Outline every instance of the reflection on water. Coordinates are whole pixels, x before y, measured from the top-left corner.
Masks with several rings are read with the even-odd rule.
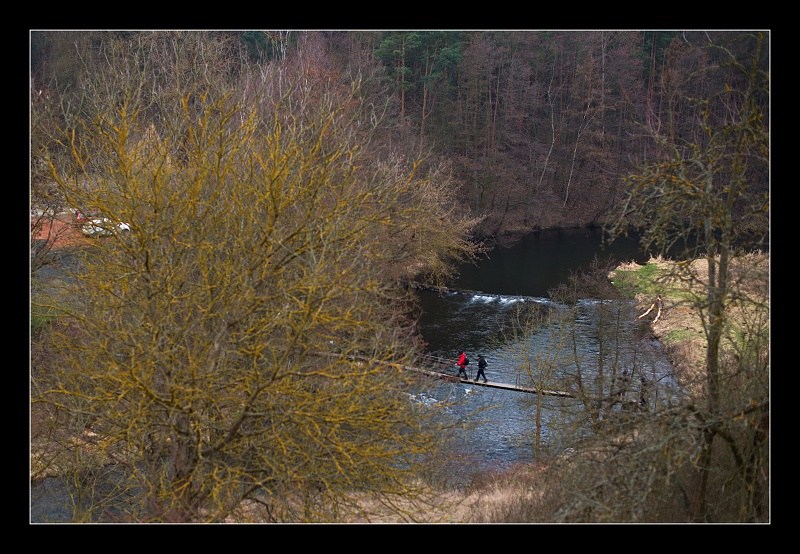
[[[511,248],[497,248],[488,253],[487,258],[476,264],[464,264],[459,267],[458,276],[450,286],[454,288],[481,291],[488,293],[513,296],[517,295],[546,298],[551,288],[566,281],[573,271],[587,267],[596,259],[604,262],[610,260],[617,262],[634,261],[643,265],[650,257],[643,252],[634,238],[621,238],[609,244],[605,244],[603,232],[599,229],[566,229],[536,232],[525,237]]]
[[[587,299],[572,307],[558,304],[545,298],[531,298],[466,292],[439,296],[432,292],[421,292],[420,301],[427,311],[421,323],[423,333],[429,340],[429,354],[455,361],[460,350],[464,349],[473,361],[481,353],[489,363],[486,372],[489,380],[531,386],[530,376],[539,381],[541,387],[574,392],[579,373],[585,387],[598,386],[600,369],[605,375],[604,390],[610,386],[611,375],[644,377],[661,391],[674,387],[669,362],[660,350],[647,345],[634,336],[635,315],[633,303]],[[461,459],[468,460],[457,469],[465,482],[475,472],[507,469],[515,464],[534,461],[534,416],[536,395],[458,383],[442,382],[429,392],[430,397],[454,403],[454,416],[466,419],[459,440]],[[562,426],[570,415],[581,413],[580,403],[577,399],[542,396],[541,442],[547,446],[555,420]],[[535,323],[527,333],[519,333],[520,316],[533,314]],[[638,402],[638,388],[631,386],[623,400]],[[472,363],[467,369],[473,379],[477,369]]]
[[[482,353],[489,363],[486,372],[489,380],[531,386],[529,374],[547,388],[572,391],[579,376],[585,385],[609,388],[611,376],[643,377],[660,391],[672,390],[671,366],[659,347],[636,340],[634,303],[585,299],[570,307],[550,300],[547,292],[596,259],[645,263],[649,257],[641,252],[634,240],[623,240],[603,246],[600,230],[545,231],[528,237],[511,249],[498,249],[477,265],[463,265],[453,286],[459,288],[443,295],[421,290],[418,297],[421,311],[420,328],[431,355],[454,360],[462,349],[474,360]],[[463,462],[456,469],[466,483],[475,472],[506,469],[517,463],[534,461],[536,395],[443,381],[430,394],[440,400],[457,400],[455,416],[466,419],[459,440]],[[541,442],[547,446],[555,426],[571,416],[580,417],[580,404],[576,399],[542,396]],[[638,388],[630,387],[620,401],[639,402]],[[519,333],[527,321],[530,333]],[[474,364],[468,367],[475,376]]]

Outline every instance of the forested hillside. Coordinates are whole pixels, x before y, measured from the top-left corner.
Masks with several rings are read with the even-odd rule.
[[[248,66],[279,66],[308,80],[322,80],[348,86],[359,81],[376,127],[370,150],[376,158],[394,152],[446,161],[453,170],[460,204],[482,219],[475,234],[502,239],[540,228],[579,226],[606,223],[625,197],[624,177],[640,165],[657,159],[664,153],[662,139],[683,135],[689,145],[697,142],[687,134],[702,103],[717,91],[744,86],[735,64],[756,64],[761,71],[768,71],[769,43],[754,58],[758,32],[620,31],[358,31],[100,32],[33,32],[31,38],[32,144],[35,158],[65,155],[61,146],[50,141],[53,129],[100,108],[87,78],[114,59],[108,52],[123,51],[146,70],[139,88],[148,105],[143,116],[158,129],[176,99],[177,90],[208,81],[246,93],[261,84],[246,76]],[[125,70],[119,68],[114,79],[102,85],[108,91],[125,86]],[[767,191],[768,175],[761,171],[748,183],[754,190]],[[759,108],[767,113],[769,97],[762,94]],[[46,181],[46,171],[36,175]]]

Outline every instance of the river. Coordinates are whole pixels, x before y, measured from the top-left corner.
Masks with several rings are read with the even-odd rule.
[[[649,259],[634,239],[621,239],[604,246],[600,229],[546,230],[529,236],[510,248],[497,248],[479,263],[462,265],[449,293],[442,294],[427,290],[419,293],[421,312],[420,327],[430,355],[455,361],[460,351],[465,350],[470,358],[470,378],[475,376],[478,353],[484,355],[489,364],[486,371],[489,380],[513,384],[531,384],[520,371],[529,363],[534,374],[542,378],[546,373],[550,382],[567,382],[576,374],[576,358],[585,376],[592,377],[597,367],[614,368],[616,372],[635,371],[637,381],[643,376],[650,384],[671,385],[671,366],[657,343],[644,344],[634,337],[635,307],[630,301],[614,302],[593,298],[580,299],[574,306],[561,305],[549,298],[549,290],[566,280],[571,273],[587,267],[594,259],[645,262]],[[508,469],[516,464],[535,461],[535,395],[459,383],[443,382],[427,393],[426,402],[458,401],[452,409],[463,422],[459,443],[459,462],[452,472],[457,483],[467,483],[481,472]],[[556,418],[563,424],[564,413],[577,413],[580,409],[575,399],[542,396],[541,447],[556,447],[550,441]],[[520,313],[533,314],[543,322],[524,337],[520,337],[518,319]],[[639,393],[631,392],[630,402],[637,402]],[[569,322],[554,316],[568,314]]]

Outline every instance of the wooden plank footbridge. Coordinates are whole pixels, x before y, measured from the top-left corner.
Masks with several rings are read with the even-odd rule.
[[[575,398],[574,394],[569,392],[549,389],[538,389],[531,387],[488,380],[484,382],[454,375],[450,372],[455,365],[455,361],[428,355],[423,357],[419,360],[434,369],[427,369],[384,362],[388,365],[399,367],[405,370],[414,372],[451,382],[467,383],[471,385],[526,393],[569,398]],[[376,361],[364,357],[363,361]]]
[[[444,368],[449,368],[454,366],[454,361],[444,359],[432,356],[425,356],[421,359],[427,364],[439,370],[431,370],[408,366],[403,366],[404,369],[452,382],[470,383],[471,385],[534,394],[539,394],[545,396],[552,396],[572,398],[576,396],[570,392],[547,389],[538,389],[531,387],[488,380],[484,382],[454,375],[445,371]]]

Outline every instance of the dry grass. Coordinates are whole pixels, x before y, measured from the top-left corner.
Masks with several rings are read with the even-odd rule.
[[[644,314],[660,294],[663,301],[663,306],[660,315],[655,309],[647,316],[653,336],[663,344],[675,368],[678,379],[689,392],[702,396],[705,376],[706,340],[702,318],[695,306],[695,298],[703,298],[708,281],[708,265],[706,259],[697,259],[685,265],[658,257],[651,258],[644,267],[635,263],[623,264],[611,273],[610,278],[617,279],[624,273],[634,274],[655,268],[655,277],[648,280],[649,288],[635,295],[639,313]],[[755,252],[731,262],[731,282],[737,297],[727,311],[734,326],[748,315],[746,311],[756,303],[769,303],[769,255]]]
[[[461,490],[453,489],[444,491],[430,490],[436,500],[428,504],[417,504],[406,503],[400,506],[402,512],[392,511],[373,502],[362,501],[361,506],[371,514],[369,519],[356,515],[345,517],[344,523],[377,523],[472,524],[526,522],[532,522],[527,517],[523,520],[518,519],[520,514],[529,514],[543,497],[542,487],[543,466],[535,464],[516,466],[505,472],[488,474],[482,477],[480,481],[467,489]]]

